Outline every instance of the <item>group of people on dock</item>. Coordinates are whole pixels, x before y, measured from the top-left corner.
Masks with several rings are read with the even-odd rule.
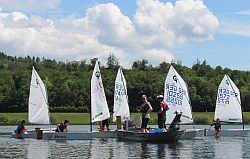
[[[163,95],[158,95],[157,98],[157,102],[156,107],[155,107],[157,112],[158,118],[158,128],[162,131],[164,132],[166,129],[166,123],[165,125],[166,119],[166,113],[169,109],[169,107],[165,101],[164,103],[164,99]],[[142,132],[148,132],[147,127],[150,117],[150,113],[153,109],[150,103],[147,99],[147,97],[146,95],[142,95],[142,98],[143,104],[139,107],[138,112],[139,110],[142,114],[142,119],[141,128]],[[176,111],[176,119],[175,117],[173,121],[170,125],[169,128],[171,128],[175,129],[175,125],[177,125],[181,122],[180,118],[182,114],[180,111]]]
[[[157,102],[156,109],[158,116],[158,128],[164,131],[165,129],[166,131],[166,123],[165,125],[166,119],[166,113],[169,109],[169,107],[165,101],[164,103],[164,99],[163,95],[158,95],[157,98]],[[150,103],[147,99],[147,97],[146,95],[142,95],[142,100],[143,104],[139,107],[138,111],[142,113],[141,118],[142,116],[141,131],[144,132],[148,132],[147,127],[150,117],[150,111],[151,113],[153,109]],[[178,111],[175,112],[176,115],[169,127],[169,129],[179,129],[179,127],[174,127],[179,125],[181,121],[180,119],[182,114],[182,112]],[[219,119],[215,119],[217,120],[209,126],[214,126],[215,132],[215,137],[219,137],[220,132],[221,128],[221,124]]]

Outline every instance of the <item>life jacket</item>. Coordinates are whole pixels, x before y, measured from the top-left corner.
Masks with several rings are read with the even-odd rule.
[[[215,123],[214,126],[215,130],[217,130],[221,129],[221,124],[219,123]]]
[[[68,126],[63,123],[61,123],[58,128],[58,130],[59,128],[62,133],[67,127]]]
[[[26,128],[24,126],[20,124],[20,126],[19,124],[16,130],[16,133],[21,134],[19,133],[23,133],[21,132]]]
[[[169,108],[167,104],[168,103],[166,103],[162,101],[161,104],[163,107],[163,111],[165,112],[169,110]]]

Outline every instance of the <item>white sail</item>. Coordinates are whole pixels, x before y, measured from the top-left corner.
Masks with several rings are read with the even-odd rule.
[[[36,71],[34,67],[33,67],[32,71],[32,75],[30,87],[29,102],[29,110],[28,117],[29,123],[38,124],[50,124],[49,115],[49,110],[47,94],[46,88],[43,82]]]
[[[130,118],[130,114],[128,102],[127,89],[126,82],[121,68],[119,68],[116,78],[115,82],[114,99],[114,106],[113,111],[114,111],[113,116],[113,120],[115,123],[116,119],[116,116],[121,116],[122,121],[129,120]]]
[[[101,121],[109,118],[110,116],[105,94],[103,85],[100,71],[98,63],[98,61],[96,61],[95,67],[92,75],[91,84],[91,121],[94,122]]]
[[[173,66],[170,66],[170,68],[165,81],[164,92],[164,101],[168,103],[169,109],[167,112],[166,117],[166,124],[170,124],[174,118],[175,116],[175,111],[179,110],[180,111],[182,112],[181,123],[184,124],[189,123],[193,123],[192,113],[191,108],[190,101],[188,93],[187,86],[185,82],[174,68]]]
[[[236,85],[234,83],[230,78],[228,75],[225,75],[219,86],[218,91],[216,104],[215,113],[214,119],[216,120],[218,118],[221,120],[219,121],[231,122],[235,122],[242,123],[242,112],[241,107],[240,92]]]

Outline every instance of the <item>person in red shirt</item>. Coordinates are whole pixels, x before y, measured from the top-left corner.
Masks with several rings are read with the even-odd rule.
[[[160,129],[165,128],[166,128],[165,122],[166,120],[166,111],[170,110],[169,109],[169,108],[166,102],[163,101],[164,98],[163,95],[159,95],[158,97],[157,95],[158,107],[158,112],[157,110],[158,117],[158,126]]]

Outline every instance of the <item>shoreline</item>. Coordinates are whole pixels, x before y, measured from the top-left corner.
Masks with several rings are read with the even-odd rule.
[[[67,119],[70,121],[70,124],[75,125],[89,125],[89,117],[90,113],[50,113],[51,119],[51,124],[57,124]],[[2,126],[6,126],[17,125],[19,121],[24,120],[28,121],[28,113],[0,113],[0,125]],[[211,123],[213,122],[214,112],[193,112],[193,117],[195,125],[196,124],[206,125]],[[156,125],[157,123],[157,116],[156,112],[152,112],[150,115],[151,117],[149,123],[151,125]],[[140,118],[141,114],[139,113],[131,113],[131,119],[134,119],[135,123],[141,123]],[[250,124],[250,112],[244,112],[244,123],[246,124]],[[115,123],[111,122],[112,120],[112,116],[111,114],[110,122],[111,125],[115,125]],[[98,125],[98,123],[94,123],[93,125]]]

